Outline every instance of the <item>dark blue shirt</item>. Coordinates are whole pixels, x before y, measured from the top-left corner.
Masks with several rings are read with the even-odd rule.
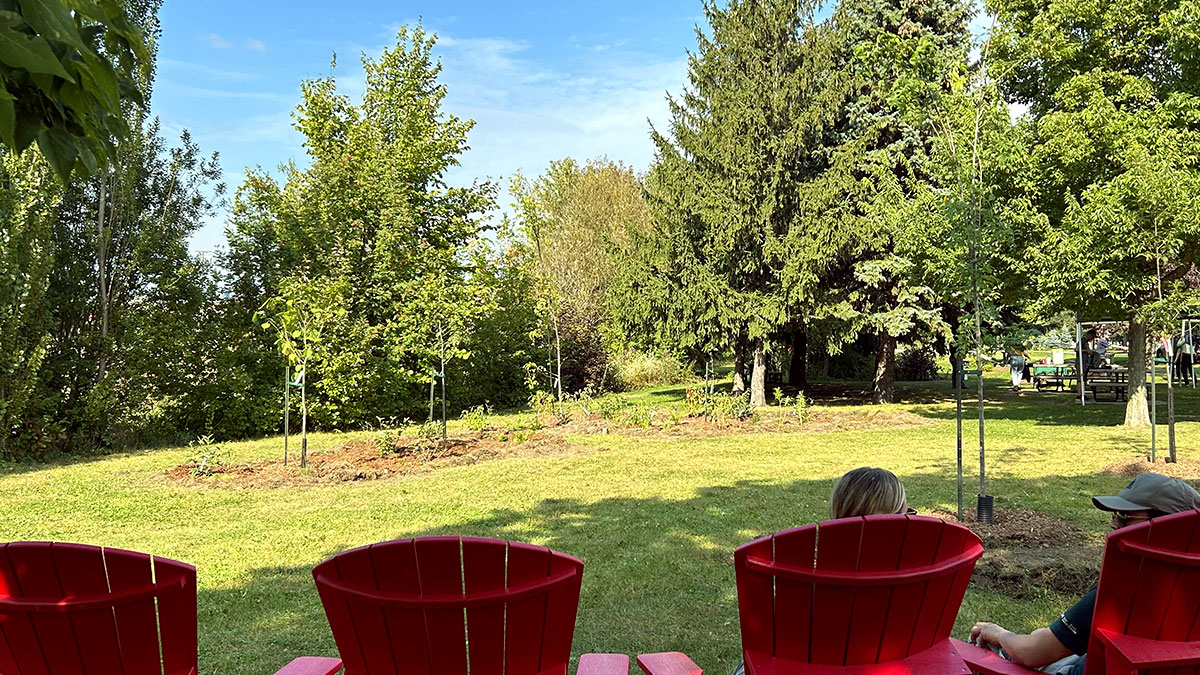
[[[1050,631],[1064,646],[1077,655],[1085,655],[1088,647],[1095,604],[1097,589],[1094,585],[1091,590],[1076,603],[1064,612],[1049,627]],[[1069,675],[1078,675],[1083,673],[1085,660],[1081,660],[1069,671]]]

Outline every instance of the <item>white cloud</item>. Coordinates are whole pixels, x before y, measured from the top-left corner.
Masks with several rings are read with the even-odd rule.
[[[211,47],[219,49],[226,49],[232,47],[231,43],[217,33],[211,33],[205,36],[206,43]]]
[[[267,52],[267,47],[265,43],[259,40],[255,39],[248,39],[245,44],[246,48],[254,51],[263,52]]]
[[[206,79],[228,81],[248,81],[260,79],[260,76],[256,74],[219,69],[204,64],[165,58],[159,58],[157,64],[169,72],[175,70],[183,71],[193,75],[197,75]]]

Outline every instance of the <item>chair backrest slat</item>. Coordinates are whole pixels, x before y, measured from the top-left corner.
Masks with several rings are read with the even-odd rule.
[[[348,675],[380,675],[397,672],[436,675],[532,675],[565,675],[569,660],[583,566],[579,560],[538,546],[480,538],[430,537],[381,543],[341,553],[315,567],[313,574]]]
[[[844,665],[850,634],[850,627],[854,606],[855,589],[850,588],[818,584],[814,588],[812,638],[810,662],[814,663]],[[857,571],[860,544],[862,540],[863,519],[855,518],[831,521],[818,526],[816,560],[816,569],[826,571]]]
[[[440,595],[463,593],[461,543],[458,537],[430,537],[415,540],[421,593]],[[425,620],[428,633],[431,675],[449,675],[467,672],[466,637],[464,627],[464,609],[425,609]]]
[[[73,675],[79,673],[116,672],[125,675],[194,675],[197,665],[196,586],[195,568],[185,564],[129,551],[76,544],[44,542],[17,542],[0,545],[0,598],[11,602],[0,603],[0,673]]]
[[[338,594],[336,603],[346,608],[346,624],[333,624],[333,615],[329,615],[328,603],[326,609],[331,621],[331,626],[340,650],[344,641],[336,639],[340,632],[352,639],[353,645],[350,652],[341,652],[346,666],[347,675],[367,673],[389,675],[398,672],[398,663],[392,651],[393,644],[383,608]],[[379,590],[374,559],[378,553],[369,546],[348,551],[332,559],[338,580],[363,588]],[[414,571],[412,578],[415,582],[415,556],[411,566]],[[410,542],[408,547],[409,555],[413,556]],[[421,633],[423,638],[424,631],[422,619]]]
[[[71,617],[65,613],[35,613],[31,616],[38,644],[50,673],[83,673],[79,649],[71,622]],[[19,542],[6,545],[6,550],[11,565],[17,573],[22,593],[27,597],[64,597],[50,551],[50,546],[31,542]]]
[[[540,671],[541,642],[544,634],[546,599],[536,596],[508,604],[507,608],[505,649],[508,673],[536,673]],[[549,575],[551,553],[548,549],[521,543],[511,542],[508,548],[508,583],[510,587],[539,579]]]
[[[504,671],[504,635],[505,609],[503,605],[467,608],[467,635],[469,643],[469,667],[472,675],[502,675]],[[467,594],[492,592],[506,588],[507,544],[502,541],[464,537],[462,541],[464,585]]]
[[[75,544],[57,543],[48,548],[53,557],[53,567],[58,570],[63,595],[68,597],[89,596],[100,596],[111,592],[108,583],[103,552],[100,548]],[[84,672],[104,672],[121,661],[113,609],[108,607],[72,613],[70,623]]]
[[[546,675],[566,675],[570,657],[571,646],[581,587],[582,575],[576,573],[570,582],[551,589],[546,595],[545,627],[540,658],[540,672]],[[576,566],[577,561],[563,556],[551,555],[548,576],[553,576],[567,571]]]
[[[877,662],[881,649],[883,636],[892,604],[892,598],[898,588],[902,585],[856,588],[853,601],[854,610],[850,626],[845,665],[873,664]],[[861,572],[893,571],[898,569],[908,521],[901,515],[864,521],[857,570]]]
[[[785,540],[781,537],[768,536],[743,545],[735,551],[735,568],[739,621],[744,650],[761,654],[775,654],[775,624],[780,623],[789,634],[806,637],[792,640],[790,658],[801,661],[807,661],[810,612],[798,608],[811,606],[812,584],[796,584],[790,580],[781,580],[777,590],[771,577],[750,571],[747,560],[751,559],[772,561],[774,553],[774,544]],[[788,545],[797,550],[796,557],[803,557],[799,552],[807,545],[808,560],[815,554],[815,528],[804,528],[798,536],[787,538]],[[787,612],[781,620],[775,616],[777,592],[782,594],[779,605]]]
[[[882,515],[825,522],[775,534],[739,547],[735,557],[743,648],[747,658],[762,656],[823,665],[862,665],[894,661],[919,652],[948,636],[975,565],[983,550],[979,538],[961,526],[933,518],[898,515]]]

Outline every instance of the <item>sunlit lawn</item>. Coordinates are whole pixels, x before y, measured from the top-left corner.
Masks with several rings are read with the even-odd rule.
[[[927,426],[815,434],[730,434],[701,439],[652,438],[614,433],[570,438],[581,451],[555,457],[505,459],[391,480],[302,489],[187,488],[164,482],[160,474],[189,457],[188,449],[163,449],[53,465],[8,466],[0,470],[0,535],[6,540],[70,540],[146,551],[197,565],[202,673],[267,673],[301,654],[334,655],[335,649],[309,573],[314,564],[342,549],[391,538],[450,533],[508,538],[542,544],[579,556],[587,564],[575,641],[575,653],[685,650],[708,672],[725,673],[738,661],[738,633],[731,559],[734,547],[758,535],[823,518],[833,479],[860,464],[889,467],[905,481],[912,505],[921,510],[955,507],[955,427],[947,382],[931,386],[901,385],[899,408],[935,420]],[[1089,495],[1118,491],[1129,479],[1098,473],[1105,464],[1148,453],[1149,432],[1122,429],[1124,405],[1103,404],[1081,408],[1066,395],[1002,393],[1006,370],[990,375],[987,435],[989,489],[1000,508],[1019,506],[1042,510],[1077,524],[1099,540],[1108,521],[1090,505]],[[973,620],[986,618],[1023,631],[1046,625],[1072,600],[1046,592],[1037,601],[1014,601],[972,589],[959,616],[959,634]],[[1200,395],[1181,389],[1177,408],[1192,419],[1178,426],[1179,451],[1182,457],[1200,457]],[[231,444],[237,461],[281,455],[280,438]],[[970,423],[966,425],[967,502],[972,505],[978,478],[977,451]],[[683,397],[681,387],[641,392],[639,402],[666,405]],[[315,434],[309,450],[316,453],[351,436]],[[1165,426],[1158,437],[1165,454]]]

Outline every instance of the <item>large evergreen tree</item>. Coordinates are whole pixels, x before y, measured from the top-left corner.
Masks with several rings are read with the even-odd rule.
[[[817,3],[806,0],[734,1],[723,7],[710,0],[703,6],[712,34],[697,29],[698,50],[689,58],[689,85],[681,97],[669,99],[672,118],[668,130],[652,132],[658,155],[649,188],[673,282],[669,287],[670,323],[676,331],[689,335],[684,344],[705,352],[732,346],[740,362],[746,352],[753,353],[752,403],[765,404],[766,351],[773,336],[796,323],[803,305],[805,273],[794,272],[785,281],[782,270],[815,264],[814,260],[797,260],[797,248],[789,243],[793,230],[804,227],[796,183],[813,172],[827,108],[820,94],[827,84],[830,43],[813,16]]]

